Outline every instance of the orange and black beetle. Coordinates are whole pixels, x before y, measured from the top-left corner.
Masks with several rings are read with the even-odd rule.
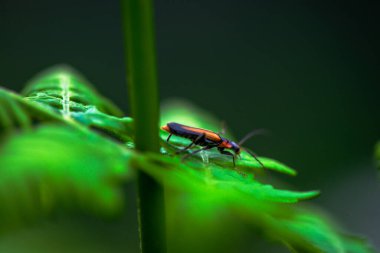
[[[169,133],[167,140],[168,143],[171,136],[174,135],[186,138],[192,141],[189,145],[179,152],[186,151],[194,145],[204,146],[203,148],[192,152],[184,157],[185,159],[189,156],[197,153],[201,151],[206,150],[213,148],[217,148],[221,154],[227,155],[232,157],[234,166],[235,166],[235,157],[238,157],[241,151],[241,144],[259,131],[254,131],[249,134],[241,141],[238,144],[225,138],[220,136],[220,134],[205,129],[192,127],[173,122],[171,122],[161,127],[161,128]],[[262,163],[258,160],[255,154],[247,150],[260,164],[264,167]],[[228,149],[233,150],[234,154],[230,152],[224,149]]]

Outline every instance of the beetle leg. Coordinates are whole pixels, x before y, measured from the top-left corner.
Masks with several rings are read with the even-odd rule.
[[[172,134],[168,134],[170,135],[168,136],[166,141],[169,142],[170,138],[171,138]]]
[[[182,157],[182,160],[184,160],[189,157],[193,155],[202,151],[210,149],[216,147],[214,146],[206,146],[201,149],[197,150]]]
[[[218,151],[222,154],[230,156],[232,156],[233,164],[235,168],[235,155],[228,151],[225,151],[224,148],[218,148]]]
[[[187,150],[192,147],[192,146],[196,144],[200,141],[204,140],[205,138],[205,134],[203,134],[199,136],[186,147],[182,149],[181,150],[176,152],[178,154],[183,152]]]

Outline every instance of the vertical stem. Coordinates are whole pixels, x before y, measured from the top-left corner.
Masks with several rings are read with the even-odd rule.
[[[159,129],[159,109],[156,62],[153,14],[153,5],[151,0],[121,0],[125,40],[128,84],[129,88],[131,110],[135,125],[135,142],[137,150],[145,152],[159,152]],[[138,175],[138,208],[139,229],[141,252],[146,253],[160,253],[166,250],[164,211],[164,204],[163,189],[155,180],[139,170]]]

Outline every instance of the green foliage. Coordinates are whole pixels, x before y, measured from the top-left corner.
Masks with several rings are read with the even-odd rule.
[[[74,112],[85,112],[89,110],[97,110],[109,115],[118,116],[122,116],[123,114],[114,104],[104,97],[100,95],[84,77],[73,69],[65,65],[58,65],[42,72],[32,79],[21,94],[28,100],[39,102],[61,111],[65,117]]]
[[[16,94],[4,90],[0,90],[0,94],[3,98],[1,102],[7,104],[16,103],[12,108],[21,108],[17,110],[13,109],[10,115],[24,115],[34,121],[49,121],[53,120],[77,126],[76,122],[95,130],[102,132],[121,141],[131,141],[131,137],[133,133],[132,119],[128,117],[119,118],[123,113],[107,99],[98,94],[87,80],[74,70],[65,65],[60,65],[49,69],[38,75],[29,82],[26,89],[22,92],[26,98],[22,98]]]
[[[20,224],[59,212],[70,211],[84,212],[107,216],[120,212],[123,204],[122,197],[120,190],[121,183],[130,177],[130,171],[126,165],[131,151],[121,146],[120,142],[130,143],[132,131],[132,120],[128,118],[120,118],[104,112],[120,115],[120,110],[95,92],[89,83],[73,70],[66,66],[58,66],[46,71],[30,82],[25,92],[25,98],[4,89],[0,90],[0,107],[2,112],[0,116],[1,141],[0,158],[0,189],[1,203],[4,208],[0,208],[1,218],[2,230]],[[96,133],[105,134],[118,140],[114,142],[109,138],[105,138]],[[9,194],[9,189],[13,189],[16,185],[19,189]]]
[[[161,170],[147,166],[141,166],[150,170],[150,173],[155,174],[168,185],[172,184],[182,189],[188,187],[188,190],[202,196],[207,192],[207,201],[202,202],[204,207],[218,213],[218,209],[228,206],[234,210],[237,214],[246,219],[257,227],[261,227],[269,237],[282,242],[286,245],[290,246],[293,250],[317,252],[371,252],[370,248],[360,240],[347,237],[339,233],[339,229],[324,215],[319,211],[280,204],[281,203],[295,203],[301,200],[318,196],[318,191],[304,192],[298,192],[274,189],[271,185],[262,184],[255,178],[255,174],[263,173],[263,168],[248,154],[242,155],[242,159],[237,162],[238,167],[254,170],[254,175],[244,175],[235,170],[231,169],[231,161],[217,152],[205,152],[198,157],[203,163],[196,163],[184,162],[197,169],[190,170],[187,166],[182,164],[174,170],[164,170],[161,176],[156,174]],[[175,100],[163,107],[164,122],[174,121],[199,127],[211,129],[217,132],[219,122],[190,104],[185,104]],[[295,171],[271,159],[259,157],[266,169],[272,169],[286,174],[295,175]],[[189,144],[181,138],[172,137],[171,141],[177,145],[182,146]],[[215,164],[214,160],[219,156],[220,161]],[[166,134],[162,132],[162,138],[166,139]],[[197,205],[198,209],[202,205]]]
[[[113,105],[94,91],[85,79],[66,67],[59,67],[46,72],[31,82],[25,92],[25,99],[7,90],[0,90],[0,125],[1,129],[0,166],[0,223],[4,234],[11,227],[58,213],[63,214],[75,212],[105,216],[115,215],[122,210],[123,198],[120,188],[124,182],[133,178],[133,169],[137,168],[154,178],[167,189],[168,217],[169,231],[176,231],[172,227],[184,225],[183,219],[179,219],[177,209],[182,206],[180,217],[189,217],[189,224],[214,224],[201,229],[207,230],[218,225],[213,219],[223,216],[225,212],[259,232],[263,237],[282,243],[294,252],[372,252],[365,241],[345,235],[340,228],[318,209],[297,202],[318,196],[318,191],[303,192],[280,189],[259,179],[272,176],[273,171],[294,176],[295,170],[270,158],[259,157],[265,168],[244,151],[237,163],[237,168],[233,168],[231,159],[213,150],[201,152],[184,161],[174,152],[188,144],[188,140],[173,136],[170,143],[166,142],[167,133],[160,131],[162,154],[141,154],[133,150],[133,122],[131,118],[120,118],[120,111]],[[207,113],[187,103],[176,101],[163,106],[161,124],[173,121],[218,131],[219,121]],[[221,229],[213,229],[213,233],[220,233]],[[226,133],[228,137],[233,139],[232,134]]]
[[[122,182],[129,178],[131,174],[126,164],[129,160],[131,152],[108,140],[90,132],[82,132],[68,126],[46,124],[31,130],[11,135],[2,143],[0,166],[0,202],[2,206],[0,210],[0,223],[11,226],[30,221],[39,217],[67,211],[89,212],[106,216],[114,214],[120,211],[123,197],[120,188]],[[1,229],[6,229],[3,225]]]

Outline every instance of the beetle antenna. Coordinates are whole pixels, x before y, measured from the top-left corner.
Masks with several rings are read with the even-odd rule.
[[[238,144],[240,146],[245,142],[252,137],[256,135],[266,134],[270,132],[269,131],[265,129],[256,129],[250,132],[239,141]]]
[[[245,149],[258,163],[264,168],[265,168],[264,164],[260,161],[255,153],[249,149],[245,148]]]

